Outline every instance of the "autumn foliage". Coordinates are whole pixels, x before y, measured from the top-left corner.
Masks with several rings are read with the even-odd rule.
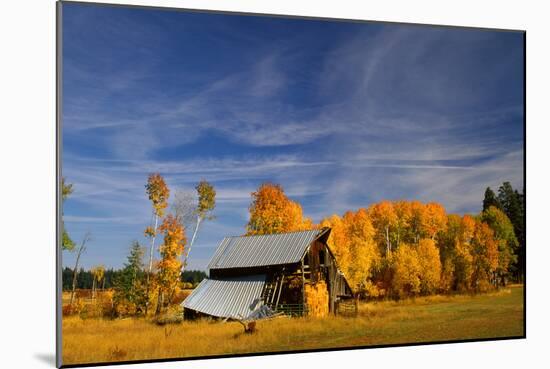
[[[171,214],[164,218],[163,222],[158,230],[163,234],[164,241],[160,248],[161,259],[157,264],[157,269],[156,278],[159,294],[159,302],[157,310],[159,310],[164,302],[170,302],[173,294],[179,282],[179,277],[182,264],[181,257],[187,242],[183,225]]]
[[[168,202],[167,202],[170,192],[165,182],[163,177],[158,173],[154,173],[148,176],[148,180],[146,186],[146,192],[149,198],[153,205],[154,213],[160,217],[164,216],[164,212],[168,205]]]
[[[301,206],[297,203],[289,199],[285,194],[283,189],[280,185],[268,183],[263,183],[257,191],[252,193],[252,203],[249,209],[250,213],[250,219],[247,225],[247,235],[258,235],[288,232],[304,230],[312,228],[312,224],[310,219],[304,219]]]
[[[503,212],[493,207],[486,210],[478,216],[447,214],[443,205],[433,202],[425,204],[418,201],[382,201],[355,212],[346,212],[343,216],[333,215],[322,220],[319,225],[330,227],[331,231],[328,243],[346,277],[356,292],[373,297],[383,296],[404,297],[456,291],[486,291],[503,283],[508,272],[508,267],[514,260],[514,249],[518,242],[513,236],[512,225]]]
[[[369,288],[374,274],[380,266],[381,254],[375,240],[375,229],[365,209],[361,209],[356,212],[346,212],[343,217],[335,215],[320,222],[321,227],[331,227],[331,233],[328,240],[328,244],[342,270],[351,284],[360,288]]]

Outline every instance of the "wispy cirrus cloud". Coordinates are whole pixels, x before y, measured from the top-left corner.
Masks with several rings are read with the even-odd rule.
[[[103,8],[90,14],[74,5],[75,13],[64,26],[63,173],[76,188],[65,207],[65,222],[76,239],[88,228],[96,234],[96,249],[90,248],[90,260],[100,260],[101,255],[110,255],[111,265],[121,265],[129,242],[134,238],[143,241],[142,230],[150,222],[151,209],[143,187],[149,172],[162,172],[171,188],[193,192],[198,179],[210,180],[217,188],[217,219],[206,224],[197,241],[196,267],[204,267],[215,244],[226,235],[243,233],[251,194],[262,181],[281,183],[289,196],[302,204],[305,215],[319,221],[322,217],[365,206],[382,199],[414,198],[443,203],[450,212],[477,212],[484,189],[508,180],[521,189],[523,175],[522,39],[517,35],[494,32],[376,24],[352,24],[246,17],[222,17],[209,14],[162,13]]]

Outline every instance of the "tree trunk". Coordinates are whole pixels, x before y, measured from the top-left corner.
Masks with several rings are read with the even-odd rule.
[[[162,307],[163,301],[163,292],[161,288],[159,288],[158,298],[157,301],[157,305],[155,313],[156,316],[160,315]]]
[[[92,292],[92,300],[96,299],[95,298],[96,284],[96,279],[95,275],[93,279]]]
[[[75,266],[73,270],[73,274],[72,289],[70,300],[70,305],[72,305],[74,301],[75,292],[76,288],[76,284],[78,271],[78,268],[80,257],[82,253],[85,249],[86,242],[90,239],[89,233],[85,234],[84,238],[78,250],[77,257],[75,262]]]
[[[399,248],[400,242],[400,231],[398,228],[397,232],[397,236],[396,247]]]
[[[152,270],[153,254],[154,246],[156,235],[158,223],[158,215],[159,214],[155,213],[155,222],[154,231],[151,242],[150,251],[149,267],[148,270],[150,274]]]
[[[189,254],[193,245],[200,226],[200,224],[202,220],[201,216],[197,216],[197,221],[190,244],[189,245],[186,252],[183,254],[185,255],[182,263],[182,267],[181,271],[183,274],[183,271],[186,267]]]
[[[391,252],[391,246],[389,236],[389,227],[386,227],[386,238],[387,246],[386,244],[387,248],[387,254],[390,254]]]
[[[155,225],[150,247],[150,254],[149,265],[146,282],[146,296],[145,311],[145,315],[147,315],[149,302],[150,282],[150,278],[152,271],[153,252],[157,229],[158,223],[158,215],[155,211]]]

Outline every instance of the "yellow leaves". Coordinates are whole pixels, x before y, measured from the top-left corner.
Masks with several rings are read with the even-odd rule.
[[[505,272],[513,256],[506,245],[506,240],[514,241],[508,230],[510,226],[497,214],[486,214],[487,219],[491,215],[497,234],[480,217],[448,215],[444,207],[436,202],[423,203],[419,201],[382,201],[356,211],[347,211],[342,216],[334,215],[324,219],[317,225],[313,225],[309,219],[304,219],[301,205],[287,198],[281,186],[265,182],[252,195],[253,201],[250,207],[250,220],[247,226],[247,234],[270,234],[324,227],[331,227],[331,232],[327,242],[338,264],[352,287],[358,292],[368,293],[371,297],[387,291],[400,296],[407,296],[453,290],[470,290],[484,283],[488,285],[497,273]]]
[[[289,199],[285,194],[283,188],[279,185],[268,183],[263,183],[257,191],[252,193],[252,203],[249,209],[250,213],[250,219],[247,225],[247,235],[256,235],[289,232],[310,229],[312,226],[311,219],[303,219],[302,209],[299,204]]]
[[[103,265],[99,265],[90,269],[92,274],[98,282],[102,281],[104,277],[105,272],[105,268]]]
[[[439,250],[432,239],[421,239],[417,247],[418,258],[420,266],[421,293],[428,294],[435,293],[440,286],[441,274],[441,269],[442,269]]]
[[[402,244],[397,251],[392,256],[393,276],[392,285],[394,292],[400,297],[414,296],[420,294],[431,294],[437,292],[440,286],[441,270],[441,265],[439,251],[432,239],[421,239],[417,245]]]
[[[213,210],[215,206],[215,200],[216,192],[214,188],[211,184],[204,180],[202,180],[197,184],[196,188],[198,195],[198,202],[197,211],[199,216],[205,217],[207,213]]]
[[[363,289],[367,284],[370,277],[380,262],[380,256],[377,246],[373,239],[374,229],[367,213],[365,209],[361,209],[356,212],[346,212],[342,218],[336,215],[334,215],[327,219],[322,220],[321,226],[327,226],[331,228],[331,232],[328,242],[329,247],[334,254],[338,264],[346,276],[349,283],[356,289]]]
[[[168,205],[167,201],[170,192],[162,176],[158,173],[154,173],[149,175],[147,184],[146,185],[146,192],[148,196],[150,201],[153,203],[153,207],[156,215],[160,217],[164,216],[164,211]]]
[[[155,237],[156,235],[156,233],[153,227],[149,226],[145,229],[144,234],[145,236],[150,238],[151,237]]]
[[[422,272],[422,269],[416,249],[412,246],[407,244],[402,244],[397,251],[393,255],[393,263],[394,273],[392,283],[393,288],[400,298],[418,294],[421,292],[421,281],[420,276]]]

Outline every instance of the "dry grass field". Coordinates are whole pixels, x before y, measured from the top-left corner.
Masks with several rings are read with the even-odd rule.
[[[187,321],[179,324],[159,326],[144,319],[123,319],[119,320],[83,319],[76,317],[63,317],[63,342],[62,346],[63,364],[69,364],[169,358],[263,352],[271,352],[323,348],[377,345],[518,336],[523,336],[523,286],[511,286],[494,293],[474,296],[435,296],[395,302],[362,303],[357,317],[299,318],[279,318],[258,323],[258,332],[244,335],[242,326],[235,322]]]

